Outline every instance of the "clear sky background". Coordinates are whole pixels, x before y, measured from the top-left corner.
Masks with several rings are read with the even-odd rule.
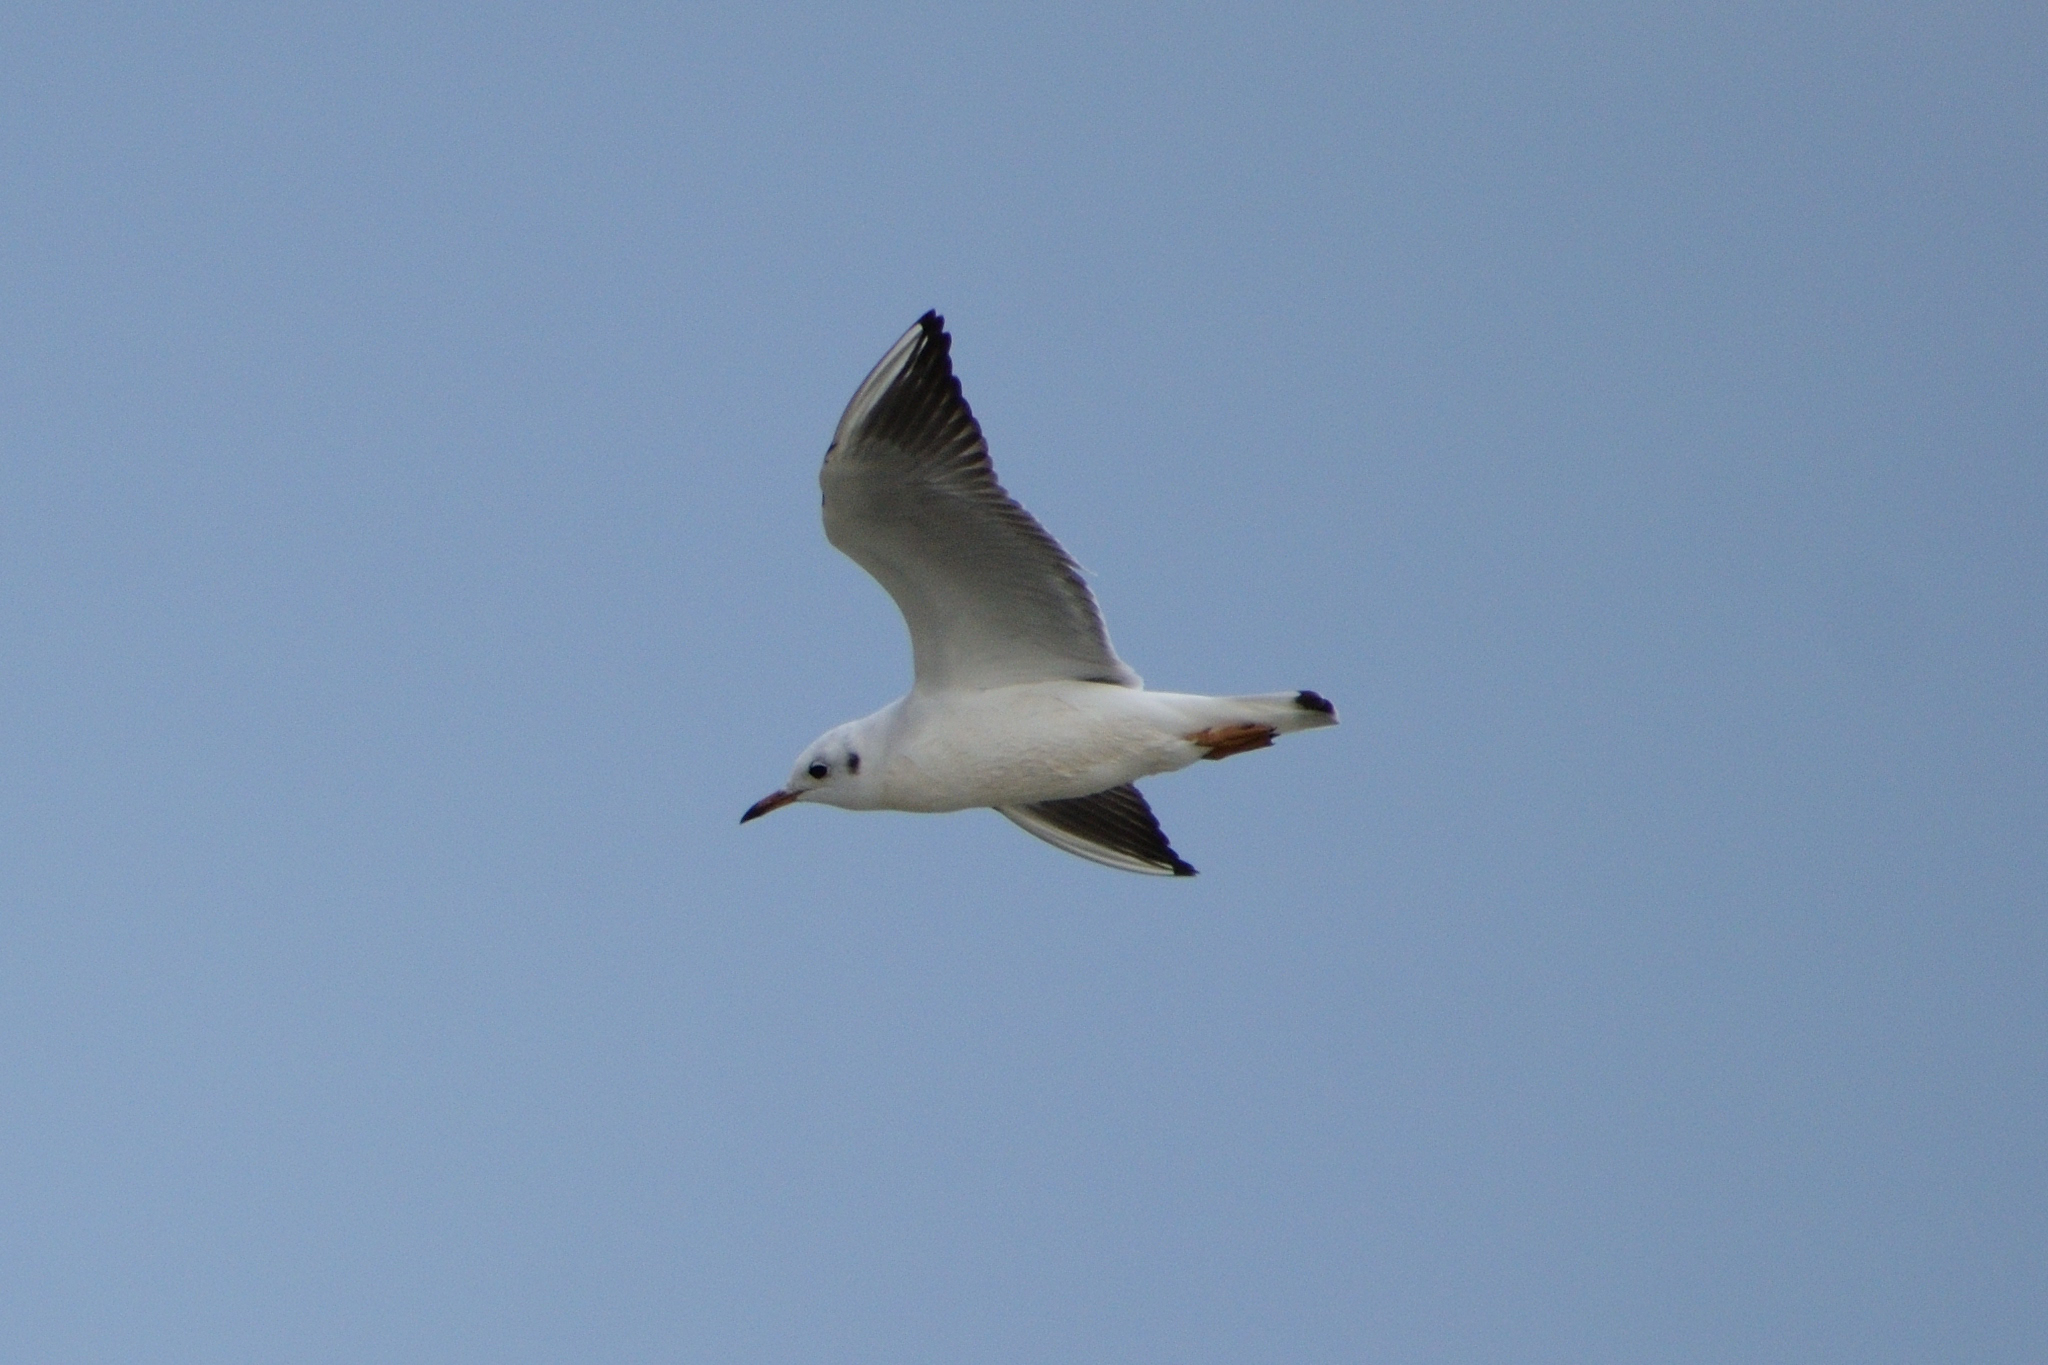
[[[24,1361],[2040,1362],[2048,1329],[2048,8],[1984,6],[874,7],[13,5],[0,27],[0,1355]],[[909,649],[889,599],[821,537],[815,471],[843,402],[886,346],[927,306],[941,309],[1002,478],[1089,569],[1121,653],[1156,686],[1199,691],[1323,690],[1345,725],[1147,785],[1195,881],[1129,877],[1061,855],[984,812],[925,818],[801,808],[737,826],[814,734],[903,690]]]

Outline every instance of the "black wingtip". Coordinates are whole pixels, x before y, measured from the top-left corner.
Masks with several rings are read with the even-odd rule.
[[[1303,709],[1329,715],[1334,715],[1335,705],[1316,692],[1308,690],[1298,691],[1295,697],[1295,704]]]
[[[1198,875],[1197,869],[1174,855],[1171,865],[1173,875],[1177,877],[1192,877]]]

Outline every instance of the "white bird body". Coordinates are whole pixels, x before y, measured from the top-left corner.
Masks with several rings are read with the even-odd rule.
[[[1179,770],[1210,754],[1210,748],[1188,737],[1234,726],[1269,727],[1278,734],[1335,723],[1332,715],[1300,706],[1294,693],[1222,698],[1096,683],[1056,680],[969,691],[912,692],[875,713],[830,732],[799,761],[792,784],[803,781],[815,749],[830,759],[859,755],[859,773],[822,788],[807,799],[848,809],[880,809],[934,813],[1085,797],[1147,777]]]
[[[1268,745],[1280,733],[1337,724],[1334,706],[1312,691],[1221,697],[1149,691],[1113,650],[1093,596],[1065,550],[996,482],[985,442],[953,376],[942,319],[929,312],[871,370],[844,413],[820,474],[827,538],[872,574],[897,602],[912,636],[916,683],[908,694],[872,715],[834,727],[805,750],[786,785],[746,811],[742,823],[796,801],[868,809],[942,813],[987,805],[1062,850],[1123,870],[1165,875],[1194,874],[1172,849],[1134,781]]]

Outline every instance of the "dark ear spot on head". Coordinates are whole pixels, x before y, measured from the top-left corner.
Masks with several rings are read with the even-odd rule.
[[[858,754],[849,752],[847,759],[847,767],[850,774],[858,774],[860,770],[860,758]]]

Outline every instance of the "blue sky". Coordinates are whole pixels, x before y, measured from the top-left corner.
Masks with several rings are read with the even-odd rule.
[[[15,6],[0,29],[0,1196],[0,1333],[26,1360],[2035,1361],[2048,1352],[2048,926],[2048,390],[2044,12],[2022,6],[1187,8],[585,7]],[[936,818],[799,809],[737,827],[811,736],[902,691],[909,651],[890,601],[820,534],[815,470],[843,402],[889,342],[928,306],[940,309],[1002,478],[1089,569],[1120,652],[1157,687],[1326,692],[1346,724],[1147,787],[1195,881],[1138,879],[1065,857],[983,812]]]

